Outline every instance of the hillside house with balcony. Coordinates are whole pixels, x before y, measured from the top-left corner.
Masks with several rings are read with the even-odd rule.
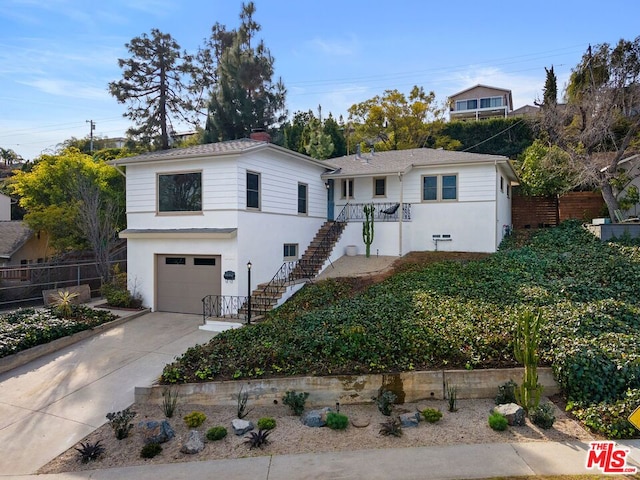
[[[507,118],[514,109],[511,90],[499,88],[479,84],[475,86],[454,94],[449,97],[449,104],[450,108],[449,115],[451,121],[459,120],[466,121],[470,120],[474,121],[491,118]]]

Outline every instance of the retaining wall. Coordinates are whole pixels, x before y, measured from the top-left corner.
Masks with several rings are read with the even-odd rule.
[[[261,406],[272,405],[280,402],[286,391],[309,392],[306,406],[323,406],[332,405],[338,402],[345,404],[367,403],[377,396],[381,388],[392,391],[397,395],[396,403],[414,402],[429,399],[447,399],[447,387],[456,387],[458,399],[485,398],[494,398],[498,392],[498,386],[512,379],[517,383],[522,380],[523,368],[507,369],[419,371],[395,374],[375,375],[273,378],[241,381],[231,381],[176,385],[171,387],[176,390],[180,403],[186,404],[235,406],[240,388],[249,393],[249,399],[252,404]],[[135,387],[135,402],[162,405],[163,393],[167,386]],[[543,395],[552,395],[559,392],[559,388],[549,367],[538,368],[539,383],[544,386]]]

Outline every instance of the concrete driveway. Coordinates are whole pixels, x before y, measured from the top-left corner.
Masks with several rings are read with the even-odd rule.
[[[152,384],[159,376],[164,366],[191,346],[208,342],[216,333],[197,329],[202,321],[202,316],[156,312],[146,314],[85,340],[0,375],[0,475],[17,475],[34,473],[41,467],[105,423],[107,413],[124,409],[134,402],[134,387]]]

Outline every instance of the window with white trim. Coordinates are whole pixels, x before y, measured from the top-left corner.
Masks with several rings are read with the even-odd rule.
[[[283,249],[283,257],[285,261],[290,261],[299,259],[298,258],[298,244],[284,244]]]
[[[298,198],[297,196],[298,205],[297,210],[299,214],[308,214],[308,184],[298,183]]]
[[[422,199],[424,202],[445,201],[452,201],[457,200],[457,174],[446,174],[444,175],[426,175],[422,177]]]
[[[353,192],[353,179],[343,179],[341,182],[341,194],[342,198],[348,199],[352,199],[354,197]]]
[[[179,173],[158,174],[157,179],[158,205],[157,203],[158,212],[162,213],[183,212],[202,212],[202,172],[185,172]]]
[[[246,176],[246,205],[248,209],[261,209],[260,200],[260,175],[259,173],[247,171]]]
[[[373,191],[374,197],[385,197],[386,195],[386,179],[385,177],[381,177],[379,178],[374,178],[373,181],[374,193]]]

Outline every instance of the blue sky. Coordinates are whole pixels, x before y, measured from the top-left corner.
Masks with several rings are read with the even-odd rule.
[[[516,108],[540,98],[545,76],[544,68],[554,65],[560,90],[589,44],[615,43],[621,38],[632,39],[639,35],[640,4],[635,0],[584,1],[565,0],[528,2],[484,0],[434,2],[430,0],[256,0],[256,19],[263,26],[260,35],[275,58],[275,71],[288,89],[287,106],[290,113],[322,107],[323,114],[345,115],[349,106],[395,88],[407,94],[414,84],[434,92],[441,103],[451,94],[479,83],[512,89]],[[155,28],[172,35],[184,50],[195,51],[217,21],[233,29],[239,24],[240,0],[107,0],[100,2],[85,0],[0,0],[0,147],[11,148],[29,160],[56,147],[58,143],[73,136],[81,138],[89,134],[89,119],[96,123],[95,135],[114,137],[123,136],[130,123],[122,115],[126,108],[108,94],[107,84],[122,77],[116,59],[128,57],[124,43]]]

